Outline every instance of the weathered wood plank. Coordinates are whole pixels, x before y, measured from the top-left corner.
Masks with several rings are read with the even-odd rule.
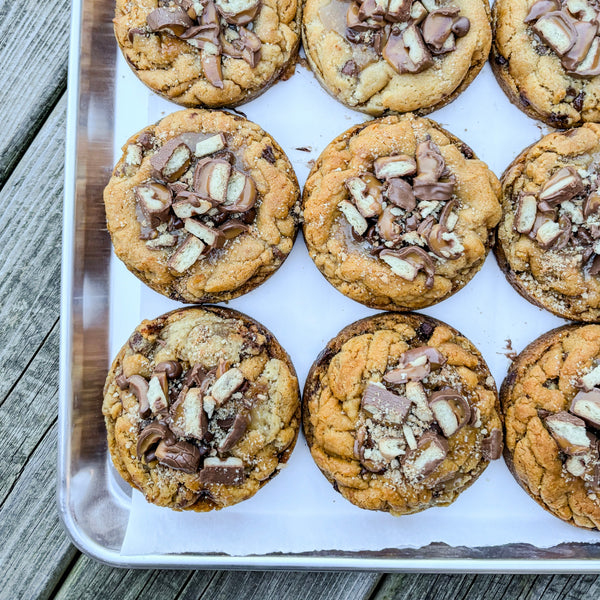
[[[54,0],[50,2],[40,2],[36,0],[0,0],[0,55],[4,84],[0,86],[0,105],[2,109],[2,135],[0,139],[0,187],[4,183],[66,87],[66,79],[68,51],[70,5],[69,0]]]
[[[0,227],[0,324],[0,371],[4,374],[0,380],[0,405],[3,402],[58,319],[59,305],[62,191],[63,187],[66,98],[63,97],[0,192],[0,201],[4,223],[10,223],[10,227]]]
[[[193,571],[129,570],[117,569],[100,564],[86,556],[82,555],[77,561],[70,573],[53,597],[56,600],[95,600],[99,598],[125,600],[148,599],[173,600],[177,598],[187,582],[191,578]],[[214,575],[213,571],[197,572],[199,585],[206,586]]]
[[[46,600],[78,551],[70,543],[60,523],[56,508],[55,494],[56,484],[55,468],[57,457],[57,427],[55,421],[47,434],[43,437],[13,489],[0,509],[0,555],[1,575],[0,599],[7,600],[25,599],[32,600]],[[55,402],[48,402],[47,407],[50,413],[56,413]]]
[[[179,596],[177,600],[232,600],[240,597],[246,600],[310,599],[329,600],[359,600],[369,597],[381,576],[375,573],[337,572],[288,572],[284,571],[270,572],[259,572],[221,571],[212,579],[207,587],[201,590],[203,581],[194,575]]]

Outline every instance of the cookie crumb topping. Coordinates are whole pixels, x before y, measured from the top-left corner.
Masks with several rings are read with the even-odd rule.
[[[353,0],[347,9],[345,38],[353,44],[362,44],[372,47],[376,53],[382,56],[394,70],[400,74],[407,73],[419,73],[434,65],[434,57],[454,51],[456,47],[456,39],[466,36],[470,29],[470,19],[460,15],[460,9],[434,0],[413,1],[409,0]],[[360,70],[355,61],[348,61],[342,68],[342,74],[356,76]]]
[[[339,209],[351,227],[353,236],[357,242],[365,242],[372,247],[371,252],[389,265],[394,273],[409,281],[414,281],[421,270],[426,276],[426,287],[431,288],[434,282],[435,261],[455,260],[463,254],[464,248],[454,229],[458,220],[459,201],[454,194],[455,178],[448,170],[444,159],[435,143],[429,139],[418,143],[415,158],[403,154],[379,157],[374,160],[372,172],[349,178],[345,182],[348,198],[339,203]]]

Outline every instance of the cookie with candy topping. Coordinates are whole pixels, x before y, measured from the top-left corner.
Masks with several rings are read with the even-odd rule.
[[[445,299],[466,285],[481,267],[490,248],[493,229],[500,219],[499,182],[495,176],[470,148],[431,120],[407,115],[401,117],[388,117],[355,126],[332,141],[321,154],[308,177],[303,193],[304,237],[311,257],[324,276],[342,293],[373,308],[400,310],[422,308]]]
[[[595,2],[587,0],[496,0],[493,10],[494,39],[492,48],[491,63],[496,79],[512,103],[531,117],[557,128],[567,128],[587,122],[600,122],[600,32],[598,28],[599,9]]]
[[[495,251],[498,262],[512,286],[527,300],[561,317],[578,321],[592,322],[600,319],[600,209],[599,180],[600,125],[587,123],[577,129],[549,134],[522,152],[506,170],[501,179],[503,215],[498,231]]]
[[[292,249],[299,221],[299,189],[292,166],[278,144],[261,128],[241,117],[224,112],[190,109],[174,113],[131,137],[123,147],[124,151],[104,192],[107,225],[116,254],[135,275],[157,292],[183,302],[221,302],[237,297],[255,288],[278,269]]]
[[[507,465],[522,488],[540,505],[555,516],[569,523],[587,529],[600,530],[600,325],[571,324],[555,329],[541,336],[526,347],[513,362],[501,388],[500,395],[505,422],[506,442],[504,454]]]
[[[314,460],[325,476],[346,499],[361,508],[385,511],[397,515],[415,513],[434,506],[444,506],[451,503],[480,476],[490,461],[501,457],[503,443],[498,399],[494,381],[481,355],[470,341],[443,322],[415,313],[384,313],[358,321],[348,326],[330,341],[311,368],[303,393],[303,429]]]
[[[115,467],[125,480],[143,493],[149,502],[179,510],[208,511],[225,507],[248,499],[280,471],[291,454],[300,427],[300,402],[297,378],[289,357],[269,331],[256,321],[236,311],[221,306],[180,309],[140,324],[115,358],[105,384],[103,409],[108,435],[108,447]]]
[[[263,92],[271,85],[296,61],[300,39],[300,3],[295,0],[280,3],[276,0],[155,0],[145,1],[117,0],[114,21],[115,36],[127,62],[139,79],[154,91],[170,100],[187,107],[231,107],[250,100]]]
[[[467,88],[486,62],[491,44],[490,14],[487,2],[478,0],[308,0],[304,4],[302,23],[303,46],[314,74],[327,91],[348,107],[376,116],[384,114],[413,112],[424,115],[449,103]]]

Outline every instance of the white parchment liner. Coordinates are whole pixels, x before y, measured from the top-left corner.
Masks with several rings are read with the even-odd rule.
[[[600,533],[587,532],[562,522],[539,507],[515,482],[502,460],[492,463],[479,479],[449,507],[430,509],[422,513],[397,518],[355,507],[335,492],[314,464],[302,435],[286,468],[251,499],[233,507],[209,513],[177,512],[147,504],[140,492],[134,491],[122,554],[217,552],[238,555],[327,550],[351,551],[419,547],[435,542],[471,547],[525,542],[541,548],[568,542],[600,543]],[[327,342],[349,323],[376,312],[344,297],[325,280],[312,263],[300,235],[291,254],[279,271],[258,289],[228,305],[250,315],[270,329],[290,355],[298,373],[301,389],[311,364]],[[446,301],[422,311],[457,328],[480,349],[499,387],[508,369],[508,341],[518,353],[533,339],[564,321],[530,305],[511,288],[490,255],[481,272],[464,289]],[[312,163],[331,140],[351,126],[367,120],[365,115],[347,109],[326,94],[309,71],[298,65],[295,75],[239,109],[273,136],[291,159],[302,187]],[[430,116],[466,143],[498,176],[522,149],[550,131],[526,116],[508,102],[487,65],[472,85],[454,103]],[[115,355],[142,318],[152,318],[180,306],[145,287],[113,256],[111,271],[111,356]],[[134,132],[181,108],[147,91],[119,56],[115,113],[115,162],[120,155],[120,147]]]

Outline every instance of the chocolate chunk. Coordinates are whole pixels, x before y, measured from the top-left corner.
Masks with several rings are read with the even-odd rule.
[[[593,389],[590,391],[580,391],[574,397],[570,407],[570,412],[584,420],[587,423],[593,427],[600,428],[600,389]]]
[[[576,33],[576,39],[574,44],[570,50],[562,57],[561,62],[567,72],[576,71],[577,67],[585,60],[590,50],[598,29],[597,23],[590,23],[579,21],[575,21],[574,26]]]
[[[231,170],[231,166],[228,161],[221,159],[202,159],[196,166],[194,173],[194,181],[193,186],[195,191],[203,197],[208,198],[219,204],[224,202],[227,196],[227,192]]]
[[[392,32],[383,48],[382,53],[383,58],[387,61],[390,66],[400,74],[407,73],[418,73],[423,71],[433,65],[433,59],[422,38],[420,32],[414,24],[400,33]]]
[[[461,17],[455,18],[452,27],[452,31],[457,38],[464,37],[470,30],[470,20],[462,15]]]
[[[540,37],[557,55],[562,56],[568,52],[574,45],[577,38],[577,33],[575,29],[573,19],[566,14],[560,11],[552,11],[541,16],[532,27],[533,29]]]
[[[144,28],[139,28],[135,27],[137,28],[131,28],[128,32],[128,38],[131,44],[133,42],[136,35],[142,35],[146,36],[149,32]]]
[[[435,267],[429,255],[422,249],[415,246],[409,246],[396,251],[390,250],[384,250],[379,254],[380,258],[386,262],[391,267],[392,271],[401,277],[409,281],[415,281],[419,271],[423,271],[426,277],[425,286],[429,288],[433,287],[435,271]]]
[[[185,10],[179,6],[173,6],[171,7],[161,7],[154,10],[148,14],[146,19],[148,26],[151,31],[165,31],[175,36],[179,36],[187,29],[193,26],[193,22]]]
[[[589,269],[589,274],[592,276],[596,276],[600,274],[600,255],[596,255],[593,260],[591,265]]]
[[[221,453],[229,451],[244,435],[251,420],[250,414],[246,412],[238,412],[235,417],[231,426],[227,434],[223,439],[218,446],[218,451]]]
[[[548,13],[560,10],[561,6],[559,0],[540,0],[533,5],[524,20],[525,23],[529,23],[538,20],[542,16]]]
[[[221,210],[228,212],[245,212],[251,209],[255,205],[257,198],[257,190],[253,178],[233,168],[227,185],[225,199],[220,207]]]
[[[482,440],[482,455],[485,460],[496,460],[501,457],[503,448],[502,437],[502,431],[496,428],[491,431],[490,435]]]
[[[206,43],[202,52],[201,59],[202,70],[209,83],[216,88],[221,89],[225,88],[222,74],[221,59],[218,48],[214,44]]]
[[[205,458],[203,467],[199,473],[199,482],[203,484],[242,485],[244,481],[244,466],[242,460],[236,457],[229,457],[224,460],[214,457]]]
[[[428,403],[445,437],[448,438],[468,423],[471,417],[471,409],[467,400],[457,391],[450,388],[444,388],[444,389],[434,392],[429,396]]]
[[[383,193],[388,200],[393,204],[407,211],[412,211],[416,206],[416,200],[412,188],[409,183],[402,179],[398,178],[391,178],[386,182]]]
[[[182,373],[182,367],[180,362],[173,360],[163,361],[157,364],[154,369],[154,373],[164,372],[169,379],[175,379],[179,377]]]
[[[129,388],[129,384],[128,379],[124,374],[125,373],[122,373],[115,378],[115,382],[119,388],[119,389],[124,390]]]
[[[584,190],[583,182],[581,177],[573,167],[569,166],[559,169],[542,187],[538,195],[539,200],[547,202],[551,206],[555,206],[565,201],[573,198]]]
[[[411,401],[405,397],[393,393],[388,390],[382,385],[369,382],[366,387],[361,400],[361,407],[371,415],[375,421],[386,424],[397,425],[402,424],[405,420],[411,405]]]
[[[194,236],[193,235],[189,235],[170,258],[167,263],[168,268],[178,274],[183,273],[195,264],[195,263],[201,256],[205,248],[205,244]]]
[[[416,162],[412,157],[405,155],[399,155],[395,156],[388,156],[375,159],[374,166],[375,176],[379,179],[383,179],[387,180],[392,178],[409,176],[416,173]]]
[[[517,201],[517,209],[514,222],[514,227],[517,232],[524,234],[528,234],[533,229],[537,214],[537,201],[535,195],[525,193],[520,195]]]
[[[450,260],[456,260],[463,254],[464,248],[455,234],[450,232],[442,225],[438,223],[433,225],[427,236],[427,242],[430,249],[436,256]]]
[[[545,423],[561,451],[569,455],[579,455],[584,454],[590,449],[590,441],[587,435],[585,424],[583,420],[565,411],[560,412],[546,417]]]
[[[447,440],[433,432],[429,431],[419,437],[417,449],[408,454],[403,464],[403,470],[408,479],[414,481],[421,481],[430,475],[442,464],[446,457],[449,449]]]
[[[423,322],[419,326],[417,330],[417,335],[420,340],[425,342],[429,340],[435,329],[433,325],[427,322]]]
[[[276,160],[273,150],[272,146],[268,145],[263,150],[261,154],[261,157],[265,159],[268,163],[275,164]]]
[[[199,449],[196,445],[185,441],[178,441],[170,445],[166,440],[162,440],[154,451],[159,463],[177,470],[180,470],[186,473],[195,473],[198,469],[201,456]]]
[[[354,60],[347,60],[344,64],[341,70],[341,73],[348,76],[356,76],[361,72]]]
[[[261,6],[261,0],[214,0],[216,7],[218,11],[228,23],[235,25],[245,25],[251,22],[257,14]]]
[[[442,367],[446,362],[446,358],[435,348],[428,346],[420,346],[404,352],[401,356],[397,367],[385,374],[384,380],[390,383],[397,384],[405,383],[409,381],[420,381],[426,377],[432,370],[436,370]]]
[[[130,336],[128,341],[128,345],[134,352],[139,353],[146,355],[152,350],[153,346],[152,342],[144,337],[140,332],[136,331]]]
[[[453,50],[455,47],[453,43],[449,49],[446,45],[446,43],[452,33],[455,17],[459,14],[459,9],[455,8],[444,8],[431,11],[423,22],[421,26],[422,35],[425,42],[435,54],[439,54]]]
[[[195,385],[200,387],[205,380],[208,374],[200,364],[195,364],[191,369],[187,371],[184,381],[184,385],[190,387]]]
[[[172,444],[176,442],[176,440],[172,432],[165,423],[155,421],[143,428],[138,437],[138,441],[136,447],[137,455],[140,460],[148,460],[147,454],[153,451],[163,439]]]
[[[147,418],[151,413],[150,406],[148,400],[148,393],[149,385],[146,379],[139,375],[133,375],[128,378],[129,390],[131,392],[136,396],[139,406],[139,413],[141,418]]]
[[[417,199],[431,202],[435,201],[442,202],[449,200],[453,194],[455,185],[453,181],[444,182],[438,181],[434,182],[422,179],[420,175],[413,179],[413,193]]]
[[[153,170],[153,175],[167,182],[172,182],[180,178],[185,172],[190,165],[191,157],[191,150],[180,135],[167,141],[150,159]]]

